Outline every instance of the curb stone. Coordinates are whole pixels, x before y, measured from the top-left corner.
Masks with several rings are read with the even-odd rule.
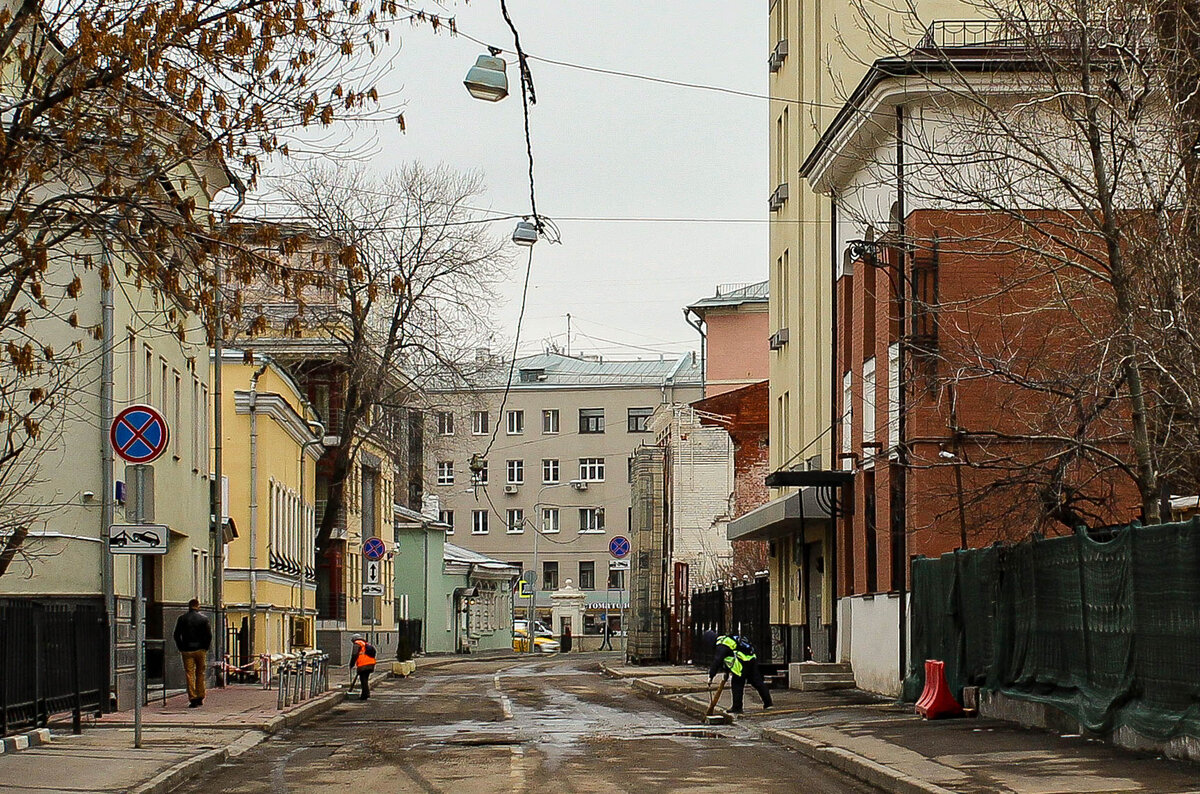
[[[835,768],[855,778],[885,791],[901,794],[955,794],[951,790],[897,771],[851,751],[821,743],[788,730],[773,728],[765,728],[762,735],[768,740],[797,751],[816,761]]]
[[[51,741],[51,733],[49,728],[41,728],[1,739],[0,740],[0,754],[15,752],[46,744]]]

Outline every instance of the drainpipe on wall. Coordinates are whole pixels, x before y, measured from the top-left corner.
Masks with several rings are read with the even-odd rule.
[[[269,366],[264,362],[253,374],[250,381],[249,406],[250,436],[249,442],[250,450],[250,505],[249,574],[250,591],[248,652],[251,657],[256,651],[257,590],[258,492],[257,415],[256,411],[257,389],[258,380]]]

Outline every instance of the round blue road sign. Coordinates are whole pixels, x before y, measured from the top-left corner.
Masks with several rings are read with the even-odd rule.
[[[363,545],[363,554],[369,561],[377,561],[383,558],[386,554],[386,546],[382,540],[378,538],[369,538]]]
[[[169,440],[169,430],[166,420],[159,411],[149,405],[134,405],[123,410],[115,418],[110,428],[110,440],[116,454],[127,462],[135,464],[146,464],[156,459],[166,450]]]
[[[616,536],[610,540],[609,547],[610,554],[614,557],[619,559],[627,556],[631,550],[630,542],[625,536]]]

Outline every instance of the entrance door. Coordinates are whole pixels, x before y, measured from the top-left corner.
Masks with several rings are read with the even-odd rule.
[[[805,545],[805,563],[807,630],[809,641],[809,659],[819,662],[831,662],[832,658],[828,627],[823,623],[822,610],[824,589],[826,585],[825,564],[823,553],[823,542],[814,542]]]

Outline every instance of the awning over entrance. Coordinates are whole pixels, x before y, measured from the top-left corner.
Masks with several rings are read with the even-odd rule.
[[[806,521],[821,521],[831,519],[830,510],[824,504],[827,500],[818,498],[819,487],[806,487],[787,495],[773,500],[729,523],[727,527],[728,540],[767,540],[800,531]]]

